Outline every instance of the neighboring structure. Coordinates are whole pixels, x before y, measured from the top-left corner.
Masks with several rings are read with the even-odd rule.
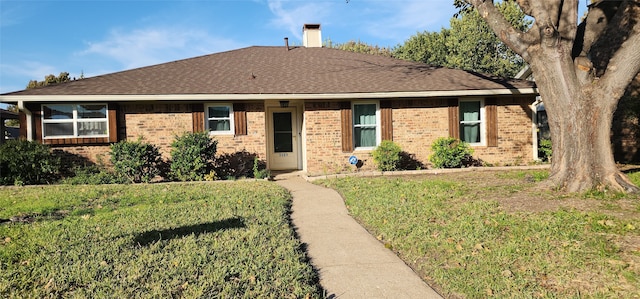
[[[243,150],[257,154],[273,170],[303,170],[312,175],[350,171],[356,168],[347,162],[352,155],[363,161],[363,169],[374,169],[370,151],[383,140],[393,140],[422,163],[428,164],[431,143],[438,137],[453,136],[470,142],[475,150],[474,157],[493,164],[526,164],[534,159],[531,106],[537,94],[534,83],[523,80],[507,80],[476,73],[377,56],[321,47],[320,25],[304,25],[304,47],[251,47],[104,75],[61,84],[0,95],[0,101],[17,104],[20,109],[22,136],[95,161],[109,151],[109,144],[120,140],[140,138],[157,145],[168,155],[170,144],[175,136],[184,132],[206,130],[218,141],[218,153],[230,153]]]
[[[3,109],[0,108],[0,144],[2,144],[8,139],[13,139],[17,137],[16,128],[11,127],[7,127],[5,121],[12,119],[19,119],[19,115],[18,113]]]

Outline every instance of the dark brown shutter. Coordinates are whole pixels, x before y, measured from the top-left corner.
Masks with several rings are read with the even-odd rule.
[[[353,152],[353,124],[351,106],[351,102],[341,102],[340,105],[341,127],[342,139],[342,152]]]
[[[459,131],[460,131],[459,126],[459,109],[458,99],[449,99],[448,102],[448,108],[449,130],[449,137],[450,137],[458,139],[460,138]]]
[[[30,109],[30,107],[26,107],[32,111],[32,115],[35,133],[34,136],[34,140],[42,142],[43,141],[42,122],[42,107],[40,106],[35,109]]]
[[[384,100],[380,102],[381,131],[382,140],[388,140],[393,141],[393,131],[392,122],[393,124],[392,115],[392,105],[390,100]]]
[[[485,101],[485,113],[486,117],[487,141],[487,147],[498,147],[498,128],[497,121],[498,123],[497,112],[497,102],[496,98],[486,98]]]
[[[201,132],[205,131],[205,125],[204,108],[204,104],[199,103],[201,104],[192,104],[192,118],[193,132]]]
[[[108,119],[109,131],[108,142],[112,142],[113,143],[118,142],[118,135],[117,114],[117,104],[113,103],[109,103],[108,106]]]
[[[237,103],[233,104],[234,121],[234,125],[235,135],[247,135],[247,124],[246,109],[245,104],[241,103]]]

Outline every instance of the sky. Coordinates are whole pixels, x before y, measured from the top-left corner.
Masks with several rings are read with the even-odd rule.
[[[68,72],[72,78],[88,77],[251,46],[283,46],[287,36],[291,45],[302,45],[302,24],[321,24],[323,42],[329,40],[333,43],[343,43],[353,40],[386,47],[394,47],[418,32],[437,31],[449,27],[449,22],[456,10],[452,0],[215,0],[140,0],[134,1],[108,0],[0,0],[0,93],[23,90],[30,80],[43,80],[46,75]]]
[[[375,45],[393,47],[420,31],[437,31],[447,26],[455,10],[452,0],[349,0],[320,0],[140,0],[134,1],[106,0],[99,1],[85,0],[0,0],[0,94],[24,89],[30,80],[43,80],[45,75],[69,72],[71,77],[88,77],[251,46],[283,46],[285,36],[293,46],[302,44],[302,24],[321,24],[322,39],[338,43],[358,40]]]

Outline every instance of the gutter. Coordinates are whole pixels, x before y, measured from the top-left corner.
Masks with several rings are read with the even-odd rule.
[[[20,95],[20,102],[83,102],[106,101],[120,101],[124,102],[141,101],[203,101],[210,100],[233,101],[268,100],[330,100],[363,99],[402,98],[435,97],[450,97],[481,96],[538,94],[537,88],[523,88],[519,89],[468,90],[440,91],[425,91],[391,92],[336,93],[314,94],[291,94],[287,93],[279,94],[174,94],[152,95],[35,95]],[[14,96],[8,95],[0,96],[0,101],[11,102],[15,102]]]

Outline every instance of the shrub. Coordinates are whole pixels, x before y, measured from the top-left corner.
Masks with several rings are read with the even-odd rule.
[[[163,162],[158,148],[153,144],[145,143],[140,139],[137,141],[122,141],[111,145],[111,159],[116,175],[122,178],[126,178],[131,182],[137,183],[144,182],[149,182],[156,176],[160,174],[160,169]]]
[[[266,169],[266,163],[258,159],[257,155],[254,159],[253,168],[253,174],[254,178],[259,179],[263,179],[271,176],[270,170]]]
[[[467,161],[473,160],[471,156],[474,150],[466,143],[457,139],[449,137],[442,137],[435,140],[431,147],[433,154],[428,158],[435,168],[458,168],[463,166],[466,160]]]
[[[54,155],[48,146],[36,142],[24,140],[9,140],[0,146],[0,184],[5,185],[13,185],[36,184],[51,183],[57,181],[60,170],[60,158]]]
[[[415,157],[415,155],[404,151],[403,151],[399,153],[400,159],[398,164],[398,168],[402,170],[418,170],[425,169],[426,167],[422,162]]]
[[[171,155],[172,159],[170,167],[171,174],[173,178],[183,181],[191,181],[204,180],[205,176],[211,173],[214,169],[213,164],[217,147],[217,141],[210,139],[208,132],[187,132],[181,136],[177,136],[171,145]]]
[[[551,161],[552,155],[552,143],[550,139],[541,139],[539,145],[538,149],[539,157],[542,161],[547,162]]]
[[[397,144],[392,141],[388,140],[383,140],[381,144],[374,149],[372,153],[373,158],[377,166],[378,170],[385,171],[392,171],[398,169],[398,165],[400,161],[400,154],[402,150]]]
[[[254,153],[250,153],[245,150],[239,152],[223,154],[215,158],[214,165],[215,173],[217,178],[228,178],[253,177],[253,169],[254,159],[258,156]]]

